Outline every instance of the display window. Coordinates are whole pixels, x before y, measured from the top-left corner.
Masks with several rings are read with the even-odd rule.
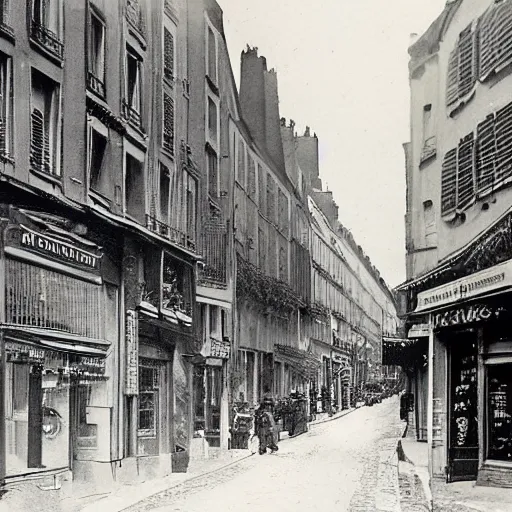
[[[512,363],[506,364],[488,365],[487,374],[487,396],[488,414],[487,437],[488,441],[487,450],[487,458],[494,460],[512,462]]]

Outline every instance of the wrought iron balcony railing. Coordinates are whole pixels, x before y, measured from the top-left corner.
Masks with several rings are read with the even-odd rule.
[[[61,60],[63,59],[63,53],[64,47],[63,42],[59,39],[58,35],[53,32],[43,25],[32,19],[31,30],[31,38],[42,46],[48,51]]]
[[[88,88],[102,98],[105,98],[105,87],[104,82],[95,76],[92,72],[88,72]]]
[[[200,270],[199,279],[200,283],[204,285],[210,285],[225,286],[227,281],[227,230],[225,224],[218,222],[208,222],[203,226],[202,241],[202,252],[204,259],[204,267]]]
[[[125,100],[123,100],[122,105],[122,113],[123,117],[127,120],[129,124],[142,131],[143,130],[142,125],[142,121],[140,112],[131,105]]]
[[[187,234],[165,223],[160,221],[154,217],[146,214],[146,227],[151,231],[165,238],[173,243],[182,247],[188,250],[195,251],[196,249],[196,244],[194,239]]]

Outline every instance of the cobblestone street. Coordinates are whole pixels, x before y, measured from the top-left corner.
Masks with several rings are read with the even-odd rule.
[[[398,419],[398,399],[394,397],[370,408],[364,407],[340,419],[317,426],[307,434],[281,443],[278,454],[251,457],[212,475],[196,479],[155,495],[127,509],[127,512],[154,510],[161,512],[204,512],[207,503],[207,510],[224,512],[246,510],[310,511],[320,507],[326,511],[398,511],[398,487],[396,464],[393,460],[397,438],[400,434],[400,423]],[[101,511],[101,501],[98,507]]]

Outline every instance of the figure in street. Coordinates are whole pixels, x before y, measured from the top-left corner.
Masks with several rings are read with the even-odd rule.
[[[275,421],[270,410],[268,410],[267,403],[263,401],[256,412],[256,423],[257,435],[259,439],[259,452],[261,456],[266,453],[268,448],[273,453],[279,449],[274,438],[276,427]]]

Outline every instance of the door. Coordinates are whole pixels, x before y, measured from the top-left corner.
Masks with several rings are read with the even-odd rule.
[[[449,395],[450,399],[449,412],[449,428],[448,473],[447,478],[449,482],[460,481],[476,480],[478,468],[478,455],[479,451],[478,434],[477,379],[477,344],[476,331],[466,331],[462,333],[457,333],[450,337],[449,342],[450,346],[449,375]]]

